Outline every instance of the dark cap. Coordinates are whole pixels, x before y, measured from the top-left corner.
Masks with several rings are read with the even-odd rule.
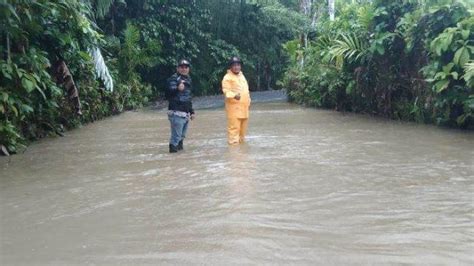
[[[189,61],[185,59],[181,59],[178,63],[178,66],[182,66],[184,65],[190,67],[190,63]]]
[[[229,66],[231,66],[236,63],[243,65],[241,64],[243,64],[242,60],[238,57],[235,56],[233,57],[229,60]]]

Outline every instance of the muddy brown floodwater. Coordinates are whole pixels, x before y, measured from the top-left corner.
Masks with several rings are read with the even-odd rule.
[[[472,265],[474,261],[474,137],[473,133],[322,110],[309,109],[283,102],[257,103],[252,106],[248,143],[238,147],[228,147],[226,143],[225,118],[223,108],[199,110],[197,118],[190,127],[184,152],[170,155],[167,151],[169,128],[166,112],[148,109],[126,113],[68,132],[65,137],[46,139],[32,144],[24,154],[0,158],[0,265],[62,265],[211,264],[305,264],[309,265],[406,264]]]

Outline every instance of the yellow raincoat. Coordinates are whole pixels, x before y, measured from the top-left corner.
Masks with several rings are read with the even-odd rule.
[[[250,95],[247,80],[241,71],[238,75],[234,73],[230,70],[228,70],[222,81],[222,89],[225,96],[225,105],[228,123],[227,130],[228,128],[228,143],[232,145],[240,143],[244,141],[248,123],[250,102],[251,103]],[[240,101],[233,98],[238,94],[240,94]]]

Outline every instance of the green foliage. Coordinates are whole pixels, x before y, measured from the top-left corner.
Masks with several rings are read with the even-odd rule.
[[[96,12],[97,17],[102,18],[106,16],[110,9],[113,4],[116,0],[94,0],[92,1],[91,1],[95,9],[95,14]]]
[[[140,40],[141,39],[139,29],[133,24],[128,22],[123,33],[123,40],[120,48],[118,52],[119,64],[119,71],[120,77],[123,81],[128,82],[135,80],[139,80],[138,67],[144,66],[145,67],[153,67],[156,63],[156,59],[154,55],[160,52],[161,47],[154,42],[150,41],[144,44],[145,47],[141,47]]]
[[[474,61],[472,61],[470,62],[465,64],[464,69],[465,73],[462,77],[465,81],[468,87],[474,87]]]
[[[370,30],[373,26],[374,19],[375,15],[376,15],[374,6],[370,5],[363,5],[359,7],[357,11],[358,23],[365,30]]]
[[[151,90],[149,86],[144,86],[136,79],[124,80],[119,83],[118,89],[112,93],[104,90],[96,79],[92,59],[88,52],[90,48],[102,44],[102,36],[89,18],[90,10],[87,2],[77,1],[1,1],[0,6],[0,34],[2,41],[0,47],[5,53],[0,62],[0,147],[3,152],[15,153],[26,145],[28,141],[54,134],[60,134],[64,129],[74,127],[82,123],[93,121],[124,110],[137,107],[148,101]],[[78,89],[82,107],[83,116],[77,116],[75,109],[67,95],[66,89],[56,82],[55,64],[62,60],[66,63]]]
[[[336,66],[341,67],[344,61],[355,62],[359,61],[359,60],[363,61],[367,55],[368,49],[368,44],[365,39],[359,37],[354,34],[347,34],[341,33],[339,38],[334,41],[334,45],[331,47],[330,52],[332,55],[332,60],[336,59]]]
[[[242,2],[227,0],[210,0],[208,1],[191,1],[185,5],[180,1],[127,1],[127,5],[118,6],[117,11],[111,14],[112,19],[103,23],[102,28],[109,29],[117,31],[117,24],[124,28],[127,22],[136,26],[139,30],[142,37],[141,43],[154,43],[160,46],[161,50],[154,53],[156,64],[152,67],[138,67],[140,75],[145,82],[153,84],[157,88],[156,95],[163,94],[165,81],[175,70],[176,61],[180,58],[189,58],[192,64],[191,74],[195,85],[194,95],[220,94],[220,81],[226,70],[228,58],[234,55],[242,57],[245,63],[244,71],[248,79],[252,90],[265,89],[276,86],[276,82],[283,74],[287,60],[281,44],[293,38],[308,25],[307,21],[298,13],[287,8],[278,1],[266,1]],[[289,1],[286,5],[291,6]],[[111,27],[112,22],[115,27]]]
[[[439,123],[448,124],[456,123],[459,127],[467,127],[473,118],[474,109],[472,103],[474,96],[474,87],[469,82],[469,73],[463,71],[468,67],[468,62],[474,60],[474,16],[461,21],[454,27],[447,28],[441,33],[430,43],[431,58],[431,63],[424,68],[424,72],[428,82],[432,85],[432,89],[437,96],[435,102],[435,110],[437,117]],[[468,79],[461,79],[467,75]]]
[[[434,122],[438,124],[466,128],[474,127],[473,112],[473,72],[472,68],[473,54],[473,17],[462,3],[448,5],[448,1],[387,1],[381,0],[362,4],[340,3],[335,21],[331,22],[324,18],[317,23],[316,34],[307,49],[302,49],[296,40],[287,43],[285,47],[288,55],[294,58],[283,80],[284,86],[288,87],[291,99],[297,102],[322,107],[359,112],[374,113],[393,118],[423,122]],[[295,58],[305,58],[304,65]]]
[[[2,51],[6,51],[7,55],[5,59],[0,60],[1,78],[1,84],[0,91],[2,95],[0,111],[1,143],[9,152],[14,152],[25,143],[25,139],[37,138],[45,135],[50,131],[54,132],[59,130],[59,126],[51,121],[60,114],[57,109],[63,94],[62,90],[57,87],[50,74],[51,60],[56,60],[58,54],[51,56],[55,51],[51,49],[54,41],[58,39],[53,33],[55,29],[47,24],[62,20],[71,12],[70,23],[63,24],[62,28],[78,30],[76,34],[84,38],[91,37],[90,32],[83,31],[85,26],[74,24],[83,18],[75,12],[83,7],[80,3],[71,1],[67,4],[54,4],[47,1],[13,1],[13,3],[5,3],[2,7],[2,15],[0,32],[1,36],[7,39],[6,43],[2,44]],[[72,45],[72,51],[77,43],[70,41],[71,35],[62,34],[58,28],[57,32],[68,42],[56,43],[56,47],[63,45]]]

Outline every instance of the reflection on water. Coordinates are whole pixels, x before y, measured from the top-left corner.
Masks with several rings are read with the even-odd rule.
[[[457,265],[474,263],[473,248],[474,137],[472,133],[442,129],[434,127],[303,108],[285,103],[267,103],[253,106],[247,144],[229,148],[226,143],[225,117],[222,109],[200,111],[190,128],[184,152],[171,155],[167,153],[168,123],[165,112],[150,111],[130,112],[69,132],[65,138],[48,139],[34,144],[26,153],[7,158],[0,158],[0,212],[0,264],[171,264],[400,264],[404,263]]]

